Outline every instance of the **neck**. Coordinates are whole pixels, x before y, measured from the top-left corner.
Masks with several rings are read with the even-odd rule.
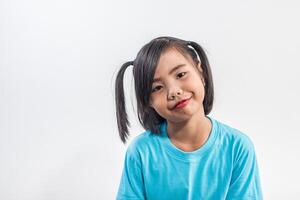
[[[172,143],[176,146],[186,151],[198,149],[200,147],[205,143],[209,136],[212,126],[210,121],[203,113],[196,116],[195,116],[187,121],[175,123],[173,122],[168,122],[167,132]]]

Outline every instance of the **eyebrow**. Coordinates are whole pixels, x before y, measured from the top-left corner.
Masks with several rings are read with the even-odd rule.
[[[178,69],[185,66],[187,64],[180,64],[171,69],[169,73],[168,72],[169,76],[171,74]],[[161,79],[159,76],[158,78],[154,78],[153,81],[153,83],[156,82],[160,81]]]

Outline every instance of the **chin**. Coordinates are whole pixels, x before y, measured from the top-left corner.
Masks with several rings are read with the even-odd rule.
[[[173,123],[178,123],[187,121],[192,118],[193,115],[185,113],[183,114],[182,112],[181,114],[174,116],[169,117],[165,117],[166,120]]]

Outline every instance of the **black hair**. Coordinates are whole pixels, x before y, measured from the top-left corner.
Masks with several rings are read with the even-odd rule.
[[[161,54],[171,47],[175,48],[185,56],[190,56],[194,62],[196,64],[200,63],[202,70],[202,77],[204,78],[205,96],[203,102],[203,104],[205,115],[208,115],[212,111],[214,96],[214,90],[211,69],[206,55],[202,47],[198,43],[191,41],[187,41],[172,37],[159,37],[152,40],[141,48],[134,61],[130,61],[123,64],[117,75],[115,85],[115,93],[116,113],[119,136],[124,144],[129,136],[128,129],[130,125],[126,111],[123,82],[124,74],[128,66],[133,66],[133,72],[135,87],[135,91],[137,103],[137,110],[139,122],[144,128],[156,134],[160,134],[159,125],[166,120],[158,114],[150,105],[150,97],[154,75]]]

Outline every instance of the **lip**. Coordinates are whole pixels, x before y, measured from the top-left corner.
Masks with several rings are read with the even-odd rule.
[[[175,106],[171,109],[175,110],[173,109],[179,109],[185,107],[189,102],[190,98],[186,99],[185,99],[175,104]]]

